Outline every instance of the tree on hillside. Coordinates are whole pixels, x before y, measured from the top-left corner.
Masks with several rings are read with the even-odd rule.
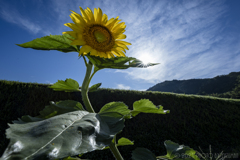
[[[237,77],[237,82],[236,86],[233,90],[233,96],[238,99],[240,99],[240,76]]]
[[[228,92],[222,93],[219,94],[219,93],[208,94],[208,96],[212,96],[222,98],[227,98],[240,99],[240,75],[238,76],[237,77],[235,87],[233,90]]]

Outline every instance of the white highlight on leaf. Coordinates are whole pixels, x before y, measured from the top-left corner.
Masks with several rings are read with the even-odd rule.
[[[57,157],[58,152],[59,154],[59,149],[55,148],[52,150],[53,151],[49,153],[49,157],[52,158]]]
[[[21,151],[22,147],[23,149],[23,144],[19,141],[18,141],[12,145],[9,153],[7,154],[9,155],[8,158],[6,154],[3,154],[3,157],[1,157],[6,159],[9,158],[12,153]]]

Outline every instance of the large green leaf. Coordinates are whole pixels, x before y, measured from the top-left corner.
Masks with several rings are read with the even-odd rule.
[[[66,81],[61,80],[57,80],[59,81],[53,84],[54,85],[47,87],[50,88],[51,88],[55,90],[56,91],[62,91],[69,92],[80,91],[80,89],[78,89],[82,87],[79,87],[79,83],[76,81],[70,78],[68,79],[64,80]]]
[[[132,115],[132,116],[136,116],[137,115],[141,112],[146,113],[152,113],[163,114],[170,113],[170,111],[168,110],[163,110],[163,106],[155,106],[150,100],[146,99],[141,99],[141,100],[134,102],[133,107],[133,111],[131,111]]]
[[[109,115],[115,113],[115,112],[121,114],[119,115],[123,115],[125,119],[130,119],[131,117],[131,110],[128,109],[128,105],[127,107],[123,102],[112,102],[105,104],[101,109],[99,112],[99,114],[107,114]]]
[[[114,117],[114,116],[118,117],[120,116],[124,116],[124,119],[131,119],[133,115],[133,117],[134,117],[140,113],[150,113],[163,114],[170,113],[170,111],[168,110],[163,110],[163,106],[156,106],[148,99],[142,99],[133,103],[133,110],[129,110],[127,105],[126,105],[122,102],[111,102],[104,105],[99,112],[99,114],[106,115],[110,116],[110,115]]]
[[[109,146],[114,137],[114,135],[121,131],[124,127],[124,119],[104,116],[94,113],[90,113],[86,111],[75,111],[59,115],[40,121],[28,123],[16,124],[7,124],[11,127],[6,130],[6,135],[10,142],[7,148],[4,152],[1,158],[4,159],[17,159],[40,160],[47,160],[59,158],[63,158],[93,151],[98,149],[103,149],[107,146]]]
[[[95,67],[94,70],[95,71],[105,68],[120,69],[126,69],[130,67],[141,67],[139,68],[153,66],[158,64],[160,63],[149,63],[145,65],[144,66],[143,62],[135,58],[131,57],[119,57],[109,58],[104,58],[97,56],[90,56],[88,53],[87,56],[89,60],[90,60]],[[129,64],[126,64],[127,63]]]
[[[26,48],[30,48],[38,50],[56,50],[64,52],[78,52],[78,47],[74,45],[70,45],[71,42],[73,41],[68,38],[74,39],[74,38],[67,34],[63,34],[65,35],[54,35],[46,36],[41,38],[37,38],[29,42],[28,42],[21,44],[16,44],[19,46]]]

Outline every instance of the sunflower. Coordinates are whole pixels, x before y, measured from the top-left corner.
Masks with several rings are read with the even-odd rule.
[[[71,39],[72,41],[71,45],[78,45],[82,46],[79,52],[79,56],[88,54],[90,51],[90,55],[97,56],[105,58],[111,58],[116,56],[119,57],[126,57],[124,53],[126,48],[128,51],[128,47],[125,45],[130,45],[132,44],[121,40],[126,38],[126,35],[122,34],[126,31],[124,30],[126,26],[124,22],[118,23],[122,20],[118,20],[119,17],[108,20],[107,14],[102,14],[102,11],[99,7],[98,9],[94,8],[94,15],[90,8],[85,9],[85,12],[80,6],[81,15],[71,10],[72,12],[70,16],[74,23],[67,23],[63,25],[69,27],[74,31],[67,31],[62,33],[71,35],[75,39]]]

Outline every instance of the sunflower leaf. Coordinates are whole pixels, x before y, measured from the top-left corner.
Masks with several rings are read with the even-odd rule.
[[[56,91],[60,91],[71,92],[80,91],[80,88],[78,82],[70,78],[68,79],[64,80],[66,81],[59,80],[51,86],[47,87],[49,88],[53,88]]]
[[[163,106],[159,105],[160,106],[156,106],[148,99],[140,99],[142,100],[135,101],[133,104],[133,110],[131,111],[131,115],[134,117],[140,113],[150,113],[163,114],[170,113],[170,110],[163,110]]]
[[[159,156],[155,158],[163,159],[186,160],[200,160],[196,154],[196,151],[189,147],[188,146],[180,145],[169,140],[165,140],[167,141],[164,141],[165,148],[167,149],[167,155],[163,156]],[[184,154],[184,158],[183,156]]]
[[[131,57],[117,57],[106,59],[108,58],[103,58],[98,56],[94,56],[87,54],[88,59],[92,62],[95,67],[94,70],[95,71],[105,68],[120,69],[126,69],[130,67],[147,68],[145,67],[153,66],[158,64],[160,63],[153,63],[143,64],[143,62],[135,58]],[[130,64],[125,64],[128,63]]]
[[[99,114],[110,115],[112,114],[117,116],[119,116],[115,114],[115,112],[119,113],[119,114],[124,116],[125,119],[131,119],[131,110],[129,110],[127,105],[122,102],[110,102],[106,104],[101,108],[101,111],[100,109]]]
[[[93,92],[97,90],[101,85],[103,83],[98,83],[94,85],[89,88],[88,92]]]
[[[114,135],[121,131],[124,127],[124,119],[105,115],[100,115],[96,113],[90,113],[86,111],[76,111],[63,114],[40,121],[30,123],[26,122],[21,124],[8,124],[10,128],[6,129],[6,135],[10,142],[8,146],[0,159],[6,158],[11,159],[24,159],[35,160],[50,159],[63,158],[69,156],[73,156],[84,153],[90,152],[99,149],[101,150],[110,145],[114,137]],[[39,141],[36,144],[36,138]]]
[[[116,143],[117,148],[119,146],[131,145],[134,145],[134,141],[130,141],[129,139],[123,137],[119,139],[117,145]],[[108,147],[106,147],[102,150],[109,149],[109,147]]]
[[[72,41],[72,40],[68,39],[70,38],[74,39],[74,38],[67,34],[63,34],[65,35],[55,35],[45,36],[41,38],[37,38],[31,41],[21,44],[16,44],[19,46],[25,48],[30,48],[38,50],[56,50],[67,53],[68,52],[78,52],[79,48],[78,50],[79,47],[74,45],[70,45]]]

